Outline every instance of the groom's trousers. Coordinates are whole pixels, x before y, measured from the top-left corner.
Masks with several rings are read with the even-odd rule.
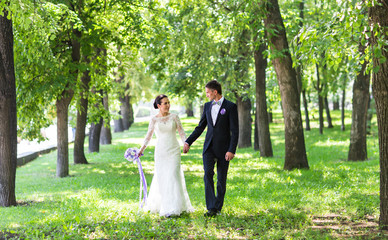
[[[228,173],[229,161],[225,161],[225,153],[223,156],[217,155],[213,152],[212,146],[209,147],[203,154],[204,177],[205,189],[206,205],[208,210],[215,211],[221,211],[223,206],[226,189],[227,171]],[[214,173],[215,175],[214,168],[217,164],[217,193],[215,193],[214,180]]]

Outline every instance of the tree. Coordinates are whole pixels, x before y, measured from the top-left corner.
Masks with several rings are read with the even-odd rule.
[[[323,134],[324,121],[323,118],[323,110],[324,106],[323,99],[323,85],[321,82],[320,71],[319,66],[317,63],[316,66],[317,81],[315,89],[317,90],[318,96],[319,120],[319,130],[320,134]]]
[[[74,143],[74,149],[73,156],[74,164],[89,164],[85,156],[84,149],[85,136],[86,136],[85,130],[87,122],[88,105],[89,99],[88,100],[89,90],[89,86],[91,79],[90,74],[90,70],[88,69],[83,72],[81,77],[80,86],[80,94],[79,99],[77,105],[78,105],[76,125],[76,129]],[[90,63],[89,57],[85,55],[84,60],[86,63]]]
[[[252,50],[249,44],[251,42],[251,38],[249,29],[243,29],[240,36],[237,36],[237,52],[236,63],[234,67],[234,72],[232,73],[235,77],[241,84],[243,91],[239,91],[239,87],[235,92],[237,101],[239,128],[238,148],[252,147],[252,121],[251,114],[252,106],[250,98],[248,89],[250,89],[249,76],[249,63],[252,58]]]
[[[273,153],[271,141],[270,136],[268,115],[267,108],[266,85],[266,77],[267,59],[264,55],[264,51],[267,49],[267,45],[265,43],[261,43],[254,51],[255,66],[256,80],[256,119],[257,128],[254,129],[258,134],[258,140],[259,144],[260,156],[265,157],[272,157]]]
[[[129,89],[128,84],[127,87],[126,86],[125,91],[122,96],[119,97],[120,103],[121,103],[120,108],[121,115],[123,124],[124,130],[128,130],[133,123],[134,121],[133,113],[133,109],[131,101],[131,96],[130,96],[127,94],[124,93],[130,90]]]
[[[371,41],[373,57],[372,89],[374,98],[375,98],[379,140],[380,168],[380,228],[384,230],[388,230],[388,147],[388,114],[387,110],[388,106],[388,56],[386,28],[388,28],[387,8],[388,4],[388,0],[383,0],[379,1],[371,1],[369,4],[371,5],[368,12],[371,31]]]
[[[334,1],[302,1],[309,11],[304,11],[303,20],[303,26],[296,35],[297,43],[293,45],[294,54],[293,59],[298,67],[302,63],[303,67],[304,76],[312,76],[316,71],[316,77],[306,77],[302,79],[302,93],[304,104],[307,103],[306,95],[315,94],[311,97],[316,97],[319,109],[320,128],[320,132],[323,133],[323,107],[326,107],[326,115],[328,122],[328,127],[332,127],[328,104],[323,103],[328,101],[331,94],[338,100],[341,93],[345,102],[345,91],[353,76],[359,64],[355,59],[358,59],[358,52],[356,51],[358,44],[355,40],[361,39],[361,33],[365,27],[365,20],[359,17],[362,6],[362,2],[353,3],[348,1],[332,2]],[[311,91],[313,85],[316,90],[315,92]],[[342,118],[343,124],[345,115],[343,113]]]
[[[11,17],[7,9],[0,6],[0,90],[0,206],[7,207],[16,205],[15,188],[17,153],[17,135],[16,94],[13,47],[13,30]],[[10,1],[6,1],[7,6]]]
[[[111,144],[112,142],[112,135],[111,131],[110,122],[111,119],[110,114],[109,114],[106,120],[103,121],[103,125],[101,131],[100,140],[100,144],[105,145]],[[103,102],[105,112],[109,113],[109,98],[107,93],[106,92],[104,93]]]
[[[77,80],[79,71],[78,68],[73,68],[70,73],[70,75],[72,78],[66,85],[64,89],[61,94],[57,98],[56,102],[57,114],[57,160],[56,177],[65,177],[69,175],[69,150],[68,142],[69,144],[68,135],[68,111],[70,103],[73,97],[74,93],[75,84]],[[71,49],[71,62],[73,66],[77,66],[81,58],[81,42],[80,44],[81,33],[79,29],[72,28]]]
[[[302,76],[303,76],[302,71],[302,63],[297,63],[296,71],[297,75],[297,80],[299,88],[298,89],[302,94],[303,104],[305,112],[305,127],[306,131],[310,131],[310,122],[308,110],[308,104],[306,96],[306,86],[303,85]],[[299,15],[300,19],[298,24],[301,29],[303,27],[304,15],[304,0],[303,0],[299,2]],[[298,35],[297,38],[297,45],[300,46],[300,40]],[[297,56],[298,59],[301,56]],[[298,53],[295,54],[298,55]]]
[[[89,152],[99,152],[100,138],[103,121],[104,117],[104,113],[103,113],[105,109],[103,104],[103,91],[101,90],[96,91],[94,87],[91,92],[92,92],[93,96],[95,96],[94,109],[95,112],[91,113],[90,119],[91,125],[89,129],[89,144],[88,148]]]
[[[57,158],[56,177],[65,177],[69,175],[69,153],[68,148],[69,150],[68,143],[69,145],[68,136],[68,109],[74,93],[74,91],[67,85],[66,89],[64,89],[62,93],[58,98],[56,102],[57,116]]]
[[[369,100],[370,75],[366,72],[367,60],[362,63],[361,69],[356,78],[353,85],[353,99],[352,120],[350,142],[348,156],[349,161],[359,161],[367,160],[367,120]],[[360,44],[359,50],[364,56],[365,49],[366,47]]]
[[[29,21],[25,21],[21,18],[15,17],[16,39],[17,54],[16,68],[18,93],[18,114],[22,120],[17,122],[21,133],[29,139],[37,138],[41,128],[50,124],[49,117],[55,114],[55,106],[56,108],[57,130],[57,177],[68,177],[68,107],[73,97],[79,70],[80,49],[79,34],[80,21],[71,9],[67,5],[47,2],[36,9],[34,4],[27,2],[21,11],[19,5],[15,7],[18,16],[22,15],[26,18],[34,19],[34,25]]]
[[[186,109],[185,111],[187,115],[187,117],[194,117],[193,102],[191,99],[187,99],[186,102],[185,107],[186,105]]]
[[[332,123],[332,120],[330,112],[329,104],[327,94],[326,94],[324,98],[324,106],[326,111],[326,115],[328,126],[326,127],[331,128],[333,128],[334,127]]]
[[[285,160],[284,169],[289,170],[296,168],[309,168],[307,160],[301,115],[300,108],[300,97],[297,85],[296,72],[292,65],[292,61],[289,49],[285,30],[279,7],[277,0],[270,0],[265,4],[266,16],[264,20],[264,24],[267,32],[267,37],[269,41],[272,55],[272,62],[275,69],[281,94],[285,128]]]

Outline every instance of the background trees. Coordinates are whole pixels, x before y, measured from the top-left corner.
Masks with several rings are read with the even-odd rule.
[[[300,106],[302,95],[305,112],[304,122],[307,130],[318,130],[324,135],[324,127],[334,127],[330,118],[330,111],[342,101],[341,111],[353,109],[348,160],[367,160],[366,131],[366,117],[369,97],[371,58],[374,64],[373,83],[379,121],[381,145],[384,145],[384,76],[386,42],[380,33],[386,30],[375,26],[386,26],[378,4],[361,1],[326,2],[322,1],[257,1],[253,0],[201,1],[193,0],[149,1],[39,0],[11,0],[8,7],[3,1],[0,9],[5,8],[13,13],[16,91],[18,136],[24,139],[44,139],[40,134],[40,130],[56,122],[58,129],[57,177],[68,176],[68,145],[69,107],[78,111],[73,163],[87,163],[84,153],[86,126],[93,126],[91,137],[98,137],[101,122],[105,122],[102,132],[109,137],[111,119],[116,119],[121,131],[129,129],[134,119],[133,103],[149,99],[156,93],[164,92],[177,98],[191,110],[191,106],[200,107],[205,100],[203,87],[208,80],[217,79],[222,83],[225,97],[238,103],[241,124],[239,148],[252,147],[252,123],[256,121],[260,155],[268,157],[273,156],[267,114],[274,110],[283,111],[285,123],[285,169],[308,168]],[[0,99],[7,99],[10,80],[4,76]],[[6,56],[11,59],[8,34],[0,42]],[[13,133],[1,142],[5,152],[15,152],[13,145],[5,142],[15,137]],[[2,30],[9,31],[10,22],[3,17]],[[310,126],[309,118],[319,118],[319,126]],[[90,150],[97,149],[100,141],[91,141]],[[14,176],[14,170],[9,167],[5,175]],[[16,123],[16,117],[1,114],[5,117]],[[385,178],[382,174],[382,192],[385,187]],[[369,9],[370,26],[367,25],[367,13]],[[341,127],[344,131],[344,113]],[[353,92],[345,90],[352,86]],[[384,147],[381,155],[384,160]]]
[[[186,106],[201,105],[205,100],[202,87],[210,79],[218,79],[224,85],[224,95],[238,103],[241,126],[240,147],[252,147],[252,112],[258,112],[257,120],[261,118],[257,131],[262,146],[267,146],[259,151],[264,156],[271,156],[270,132],[264,116],[267,110],[280,107],[280,92],[287,93],[282,86],[275,88],[272,84],[280,79],[275,73],[278,65],[265,59],[281,59],[284,53],[294,63],[288,67],[293,71],[294,65],[298,66],[296,74],[296,91],[289,95],[295,97],[295,110],[300,108],[299,94],[302,93],[305,110],[306,129],[309,129],[309,113],[320,118],[320,130],[323,135],[324,112],[326,112],[327,126],[332,128],[329,105],[334,105],[349,84],[362,74],[362,53],[356,49],[365,46],[365,7],[360,3],[354,5],[347,1],[336,4],[317,1],[280,2],[285,33],[288,37],[284,42],[286,47],[284,51],[267,51],[266,45],[272,40],[265,38],[265,27],[267,36],[278,36],[278,25],[264,25],[264,20],[273,17],[273,13],[265,12],[276,3],[251,1],[202,2],[193,0],[160,2],[154,1],[124,3],[116,1],[97,3],[89,0],[81,1],[40,1],[38,5],[26,0],[25,11],[17,12],[22,17],[17,18],[16,47],[18,53],[16,71],[19,99],[19,133],[24,138],[41,138],[39,129],[51,124],[55,118],[54,109],[60,114],[66,114],[69,105],[75,106],[78,112],[74,157],[74,163],[87,163],[84,153],[85,126],[89,123],[93,124],[112,116],[103,109],[115,109],[122,125],[120,131],[128,129],[133,121],[133,111],[132,104],[151,95],[153,91],[166,93],[186,99],[182,101]],[[359,135],[365,144],[366,133],[354,124],[352,139]],[[66,146],[59,149],[58,159],[63,159],[59,163],[68,161]],[[63,136],[57,141],[67,143],[65,127],[58,127],[58,136]],[[286,120],[290,115],[284,105],[289,103],[283,95],[282,108]],[[66,126],[67,114],[57,119],[60,125]],[[352,149],[366,149],[351,145],[349,155],[360,155]],[[109,96],[112,107],[102,102],[103,96]],[[365,104],[359,117],[353,119],[365,119]],[[304,129],[286,127],[300,134]],[[261,77],[255,78],[256,72],[261,67]],[[262,62],[258,64],[260,53]],[[32,84],[32,79],[39,81]],[[256,91],[261,91],[257,98]]]

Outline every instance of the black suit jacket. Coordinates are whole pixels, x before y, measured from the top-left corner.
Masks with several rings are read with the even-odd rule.
[[[200,136],[206,127],[208,128],[204,144],[203,151],[204,153],[208,148],[212,142],[212,147],[215,154],[220,157],[224,157],[226,152],[230,152],[235,153],[238,141],[239,131],[237,105],[225,99],[224,100],[219,111],[217,119],[214,126],[212,121],[211,112],[212,102],[207,102],[204,106],[204,110],[198,125],[190,136],[185,141],[190,145]]]

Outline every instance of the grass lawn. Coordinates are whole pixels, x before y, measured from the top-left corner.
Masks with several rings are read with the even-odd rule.
[[[281,114],[275,115],[275,122],[271,124],[271,137],[275,156],[271,158],[263,158],[251,148],[238,150],[236,157],[230,165],[224,209],[221,215],[211,219],[204,219],[205,203],[201,152],[205,133],[191,148],[189,154],[181,156],[189,195],[196,212],[174,218],[165,218],[139,211],[139,176],[137,166],[125,160],[123,156],[127,147],[140,147],[147,130],[148,122],[136,123],[126,132],[113,134],[113,144],[100,146],[100,153],[85,154],[90,164],[84,165],[70,164],[70,177],[56,179],[56,151],[42,156],[30,163],[17,169],[16,186],[17,207],[0,208],[0,239],[20,238],[25,239],[213,239],[332,239],[343,238],[366,239],[384,239],[385,233],[379,231],[377,225],[379,214],[379,166],[377,129],[375,121],[368,139],[368,162],[346,162],[349,147],[350,125],[350,113],[347,113],[346,131],[340,131],[340,113],[333,111],[333,129],[324,128],[324,134],[320,136],[317,122],[312,121],[312,130],[305,133],[306,147],[310,170],[284,171],[284,135]],[[153,160],[154,142],[152,142],[141,159],[148,183],[150,186],[154,165]],[[187,133],[191,132],[198,122],[198,118],[183,118],[182,122]],[[74,162],[71,154],[70,163]]]

